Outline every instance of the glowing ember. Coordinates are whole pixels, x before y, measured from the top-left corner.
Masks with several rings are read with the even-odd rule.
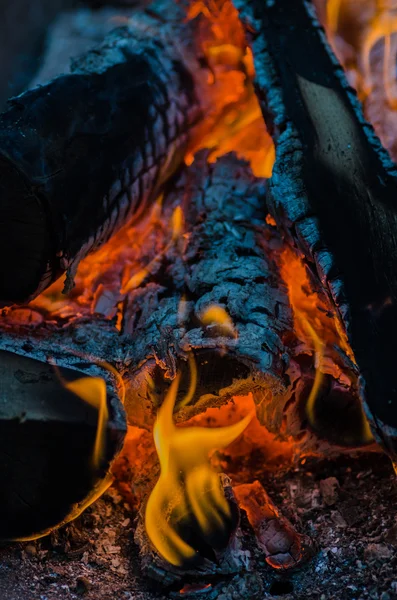
[[[204,535],[223,530],[230,516],[230,508],[223,492],[219,477],[211,468],[208,456],[213,449],[226,447],[242,433],[252,418],[251,413],[238,423],[230,426],[213,429],[194,427],[177,428],[173,421],[173,411],[179,384],[179,375],[173,382],[159,412],[154,429],[154,438],[161,465],[161,475],[148,500],[145,516],[145,522],[147,534],[159,553],[171,564],[179,566],[196,555],[196,550],[180,536],[174,525],[189,514],[193,515]]]
[[[198,42],[204,55],[209,68],[208,94],[212,108],[206,116],[193,141],[185,159],[186,164],[191,164],[195,153],[202,148],[212,149],[209,160],[214,161],[220,156],[233,151],[240,157],[250,162],[254,174],[259,177],[270,177],[275,158],[275,151],[272,139],[268,133],[254,89],[253,82],[255,73],[252,53],[245,38],[245,33],[237,11],[229,0],[210,0],[203,2],[199,0],[192,3],[188,13],[190,19],[199,18]]]
[[[346,334],[334,310],[314,291],[303,262],[296,253],[287,247],[283,251],[280,258],[281,276],[287,285],[289,296],[295,319],[295,328],[299,338],[304,341],[308,346],[320,351],[320,340],[329,346],[335,345],[341,347],[351,360],[355,360],[347,340]],[[313,348],[314,339],[316,340]]]
[[[313,289],[304,263],[291,249],[285,248],[280,257],[281,275],[288,287],[289,297],[294,317],[294,327],[298,338],[315,354],[315,376],[312,388],[306,402],[306,413],[310,424],[315,428],[316,424],[315,409],[324,374],[329,373],[337,380],[342,376],[342,371],[335,361],[337,357],[333,348],[339,348],[355,363],[354,355],[348,343],[346,334],[335,311],[325,298],[321,298]],[[361,409],[361,432],[363,444],[373,439],[368,422],[363,410]]]

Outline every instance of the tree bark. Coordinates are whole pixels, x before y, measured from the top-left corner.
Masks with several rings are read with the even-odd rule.
[[[126,375],[127,386],[126,409],[132,420],[149,425],[153,412],[147,410],[147,399],[151,397],[154,405],[161,401],[168,381],[174,378],[178,370],[183,371],[179,397],[187,393],[192,378],[187,357],[193,356],[197,369],[197,385],[195,393],[189,404],[177,411],[176,418],[184,420],[212,406],[220,405],[235,395],[256,391],[260,396],[281,393],[289,385],[286,373],[289,364],[288,351],[283,341],[283,335],[293,329],[287,294],[272,256],[272,248],[276,250],[281,241],[265,222],[264,181],[253,177],[248,166],[229,154],[212,165],[207,164],[205,155],[201,155],[170,191],[165,201],[169,212],[179,205],[181,197],[184,216],[183,236],[167,248],[161,260],[141,285],[129,293],[124,308],[124,333],[131,336],[128,345],[133,364]],[[224,327],[213,317],[205,324],[205,311],[213,306],[220,307],[230,318],[232,326]]]

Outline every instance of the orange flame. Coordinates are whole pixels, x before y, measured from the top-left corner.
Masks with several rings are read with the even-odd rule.
[[[196,550],[180,536],[174,524],[188,514],[193,514],[203,533],[207,534],[214,530],[222,529],[230,514],[230,508],[223,492],[219,477],[211,468],[208,455],[213,449],[224,448],[234,441],[246,428],[253,415],[249,414],[239,422],[233,425],[212,429],[197,427],[176,428],[173,419],[173,411],[176,399],[180,376],[173,381],[159,412],[154,429],[154,439],[161,466],[160,477],[148,500],[145,515],[145,526],[149,538],[161,556],[175,566],[181,566],[185,561],[194,558]]]
[[[344,58],[338,50],[337,37],[341,36],[347,43],[351,42],[357,52],[357,66],[362,75],[359,92],[365,97],[371,93],[374,85],[374,75],[371,63],[371,55],[375,47],[379,42],[383,41],[382,81],[384,89],[386,101],[393,110],[397,109],[396,78],[395,68],[397,49],[397,41],[394,35],[397,31],[397,0],[370,0],[359,2],[360,6],[356,8],[356,16],[360,30],[358,39],[353,42],[349,38],[349,33],[340,33],[340,26],[343,21],[343,10],[349,11],[355,8],[355,0],[328,0],[326,15],[328,33],[342,62]],[[363,8],[368,9],[363,12]]]
[[[331,306],[314,291],[308,276],[306,268],[302,260],[290,248],[285,248],[281,254],[280,263],[280,273],[287,286],[294,317],[294,326],[297,336],[306,346],[312,350],[315,356],[315,376],[312,388],[306,403],[306,413],[310,424],[316,428],[315,407],[324,374],[331,371],[336,380],[341,372],[333,362],[332,354],[332,347],[338,347],[342,349],[354,364],[354,356],[347,339],[346,334],[337,315]],[[367,419],[362,409],[362,442],[367,442],[373,439]]]
[[[208,148],[212,151],[209,156],[210,162],[214,162],[218,157],[233,151],[240,157],[250,162],[254,174],[259,177],[270,177],[275,158],[275,151],[272,139],[267,130],[254,89],[253,82],[255,71],[252,53],[246,41],[244,29],[236,9],[230,0],[197,0],[192,3],[188,12],[188,19],[198,19],[198,41],[207,63],[209,71],[207,94],[211,108],[198,129],[186,156],[185,161],[188,166],[193,162],[194,155],[200,148]]]

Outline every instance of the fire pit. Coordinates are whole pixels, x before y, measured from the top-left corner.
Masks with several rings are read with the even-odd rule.
[[[363,1],[361,13],[352,1],[269,0],[258,2],[154,0],[115,7],[85,4],[61,13],[47,32],[47,49],[37,61],[40,67],[26,92],[11,99],[0,118],[1,305],[0,366],[3,396],[0,409],[3,490],[0,495],[0,594],[4,599],[113,598],[318,598],[397,598],[396,562],[397,524],[395,517],[397,446],[397,402],[394,380],[396,215],[395,114],[394,5]]]

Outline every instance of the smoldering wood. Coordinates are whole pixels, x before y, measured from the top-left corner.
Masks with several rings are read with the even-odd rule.
[[[113,386],[112,376],[98,368],[97,362],[105,357],[122,376],[126,387],[126,409],[131,424],[150,430],[169,383],[180,370],[182,377],[175,415],[176,421],[184,421],[210,407],[220,406],[240,394],[253,393],[259,420],[274,434],[294,438],[299,449],[339,454],[343,446],[352,447],[340,435],[327,440],[328,428],[316,431],[308,426],[304,407],[313,382],[314,370],[311,351],[296,339],[287,291],[280,275],[277,257],[283,243],[276,229],[266,224],[265,182],[254,178],[248,166],[231,155],[222,158],[214,165],[207,165],[206,154],[202,154],[171,183],[164,196],[161,220],[170,224],[175,207],[182,207],[186,218],[181,236],[170,244],[166,239],[157,256],[158,248],[146,248],[141,264],[145,274],[140,284],[122,297],[119,293],[120,284],[112,280],[112,295],[114,306],[124,297],[120,332],[116,327],[116,319],[99,313],[95,303],[92,314],[75,315],[79,310],[78,303],[69,318],[58,318],[35,307],[15,308],[3,315],[0,348],[45,361],[50,357],[56,364],[78,370],[85,374],[104,377]],[[203,311],[214,305],[222,307],[233,322],[234,334],[224,330],[216,323],[202,324]],[[340,392],[347,402],[357,404],[356,384],[349,365],[340,360],[341,373],[347,373],[352,383]],[[197,368],[197,384],[195,394],[187,406],[177,405],[192,381],[190,362],[192,355]],[[333,399],[337,382],[322,387],[318,405]],[[336,418],[346,418],[346,410],[343,406],[335,412]]]
[[[115,328],[115,321],[107,319],[99,314],[59,321],[28,307],[15,309],[3,316],[0,348],[46,361],[49,357],[58,365],[76,369],[91,375],[99,373],[95,359],[105,358],[122,374],[126,388],[126,409],[131,423],[150,429],[169,382],[182,370],[179,398],[185,394],[191,379],[188,358],[193,353],[197,364],[198,376],[196,393],[189,405],[176,411],[176,420],[183,420],[200,413],[207,407],[223,404],[234,395],[259,390],[281,394],[289,384],[286,372],[288,365],[288,351],[282,340],[284,333],[293,330],[292,318],[286,289],[280,278],[278,268],[270,253],[280,245],[280,237],[265,224],[264,181],[255,179],[248,166],[232,155],[222,158],[214,165],[208,165],[205,152],[177,178],[172,181],[163,199],[163,219],[169,222],[175,208],[181,205],[185,216],[182,236],[164,249],[139,286],[129,292],[124,299],[121,332]],[[214,304],[223,308],[233,321],[236,335],[225,332],[215,323],[204,326],[200,319],[204,310]],[[146,267],[153,257],[145,256],[141,267]],[[15,320],[21,311],[20,322]]]
[[[190,129],[199,117],[200,109],[195,84],[202,71],[194,53],[191,31],[184,21],[184,9],[174,3],[166,3],[159,1],[148,15],[142,11],[129,25],[110,34],[101,46],[74,60],[70,74],[60,76],[45,86],[35,88],[11,100],[9,109],[0,116],[1,232],[0,299],[5,303],[20,302],[36,295],[68,269],[67,288],[71,286],[74,272],[80,259],[103,243],[131,217],[138,218],[158,193],[159,187],[181,161]]]
[[[0,508],[2,516],[0,527],[0,539],[9,540],[37,536],[77,516],[82,506],[94,495],[108,475],[109,467],[115,456],[121,448],[126,429],[124,412],[115,390],[108,392],[107,402],[110,420],[106,423],[104,452],[99,465],[94,467],[91,461],[97,429],[98,411],[67,389],[61,381],[60,376],[69,382],[81,378],[81,373],[68,369],[61,369],[59,373],[49,364],[7,352],[0,351],[0,457],[0,477],[1,481]]]
[[[364,396],[378,436],[384,437],[376,422],[386,434],[385,425],[397,427],[397,404],[394,370],[397,356],[395,342],[397,330],[396,296],[397,220],[396,202],[397,186],[397,170],[366,120],[355,95],[347,83],[343,71],[331,51],[309,1],[300,0],[292,4],[285,1],[259,3],[254,0],[241,7],[241,15],[255,32],[252,41],[257,76],[256,84],[264,115],[276,143],[276,161],[269,186],[268,201],[269,209],[287,238],[306,259],[320,288],[324,289],[338,309],[357,360],[365,390]]]
[[[309,537],[297,533],[290,522],[280,513],[258,480],[252,483],[238,485],[233,488],[240,508],[245,510],[249,521],[255,533],[258,546],[264,553],[267,564],[276,569],[293,569],[313,555],[313,545]]]
[[[179,399],[186,393],[191,380],[188,357],[193,354],[197,369],[197,387],[192,401],[184,407],[176,410],[176,419],[184,420],[210,407],[222,405],[234,395],[243,394],[255,390],[281,392],[289,384],[285,375],[288,363],[288,351],[283,342],[283,334],[292,329],[292,319],[286,291],[271,253],[280,240],[272,235],[265,221],[264,182],[253,177],[248,166],[239,161],[232,155],[219,159],[215,165],[209,165],[203,153],[171,188],[165,200],[171,211],[185,197],[182,206],[185,218],[184,229],[186,236],[169,247],[155,269],[138,288],[131,291],[125,299],[123,331],[131,336],[128,343],[132,364],[125,377],[127,387],[126,408],[132,422],[150,425],[153,413],[147,406],[160,403],[168,382],[175,377],[178,370],[182,372]],[[215,305],[221,307],[231,317],[236,335],[224,331],[216,322],[204,325],[201,318],[205,310]]]

